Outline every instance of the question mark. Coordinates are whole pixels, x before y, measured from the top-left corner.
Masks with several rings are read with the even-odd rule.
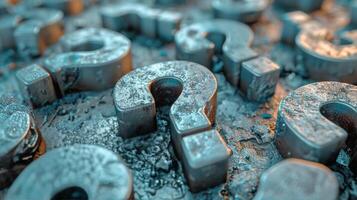
[[[211,20],[190,25],[183,28],[175,34],[176,54],[176,58],[180,60],[189,60],[203,65],[210,68],[212,64],[213,55],[222,53],[224,65],[223,70],[226,79],[234,86],[239,87],[242,92],[246,95],[249,100],[258,101],[265,101],[274,94],[276,85],[279,79],[280,71],[279,66],[267,58],[263,57],[258,57],[258,54],[249,47],[253,40],[253,33],[249,27],[241,23],[229,20]]]
[[[44,62],[44,69],[38,65],[32,66],[19,70],[17,74],[17,79],[24,97],[28,97],[31,104],[35,107],[41,106],[51,102],[60,97],[72,91],[104,90],[112,87],[120,77],[132,70],[131,57],[131,43],[126,37],[118,33],[113,32],[109,30],[94,28],[88,28],[69,33],[62,37],[59,43],[60,49],[58,54],[46,58]]]
[[[11,186],[5,198],[9,200],[17,199],[21,200],[32,199],[40,200],[57,199],[73,199],[73,193],[85,199],[92,200],[96,199],[109,200],[114,199],[127,200],[133,198],[133,182],[131,173],[119,156],[104,148],[92,145],[81,145],[77,144],[72,146],[58,148],[50,151],[29,165],[19,176]]]
[[[309,77],[315,80],[323,81],[326,80],[343,82],[355,84],[357,83],[357,45],[354,43],[346,45],[336,45],[331,42],[331,34],[327,31],[318,31],[314,32],[310,31],[301,31],[296,38],[296,44],[299,49],[301,53],[302,58],[302,62],[305,67]]]
[[[59,38],[63,35],[63,26],[62,22],[63,18],[63,15],[61,11],[45,9],[31,9],[33,10],[8,15],[0,19],[0,30],[2,33],[0,36],[0,50],[3,50],[17,47],[18,52],[21,56],[26,57],[32,57],[42,55],[47,47],[57,42]]]
[[[151,37],[157,37],[165,41],[173,41],[175,33],[179,28],[182,18],[182,16],[178,13],[170,11],[166,11],[158,9],[154,9],[140,4],[120,4],[107,6],[103,7],[100,11],[100,15],[102,20],[103,27],[119,32],[124,30],[131,29],[140,32],[144,35]]]
[[[64,32],[63,23],[63,14],[61,11],[46,9],[32,9],[34,10],[24,12],[19,15],[26,20],[18,25],[14,33],[15,42],[18,50],[19,54],[24,57],[32,57],[42,55],[47,47],[57,42]]]
[[[259,20],[259,19],[262,15],[264,11],[269,5],[269,1],[267,0],[248,0],[250,1],[245,0],[241,1],[231,0],[213,0],[212,2],[212,6],[215,18],[219,18],[228,19],[239,21],[246,23],[253,23]]]
[[[285,157],[294,157],[324,163],[334,162],[341,148],[346,143],[349,148],[354,149],[356,140],[357,128],[357,87],[349,84],[337,82],[317,82],[301,87],[291,93],[280,102],[276,126],[276,144],[281,154]],[[354,150],[352,152],[350,167],[351,170],[356,172],[356,165],[357,161]]]
[[[305,12],[309,12],[320,9],[324,2],[324,0],[303,0],[299,1],[283,0],[276,0],[275,2],[280,5],[286,8],[300,10]]]
[[[306,200],[315,200],[319,199],[324,200],[334,200],[338,199],[339,189],[339,185],[335,174],[327,167],[321,164],[313,162],[291,158],[282,161],[276,164],[264,172],[260,179],[258,190],[253,200],[267,200],[265,199],[284,200],[288,199],[293,200],[299,200],[302,198]]]
[[[282,41],[291,45],[295,45],[295,39],[296,37],[302,30],[307,31],[326,31],[327,33],[327,29],[323,28],[322,24],[321,24],[315,20],[314,20],[307,14],[301,11],[292,11],[294,12],[289,12],[283,15],[281,21],[282,21],[281,38]]]
[[[228,160],[231,154],[231,150],[227,146],[221,135],[215,129],[211,129],[216,115],[217,82],[213,74],[206,68],[198,64],[185,61],[169,61],[138,68],[121,78],[117,83],[114,89],[113,94],[114,102],[118,118],[120,136],[127,138],[133,137],[151,132],[156,129],[156,106],[167,105],[172,104],[170,111],[171,137],[176,151],[184,167],[184,171],[190,187],[191,191],[195,192],[210,187],[217,185],[225,181],[228,165]]]
[[[19,173],[33,160],[45,152],[45,144],[40,133],[35,124],[31,111],[24,106],[20,105],[13,97],[1,96],[0,99],[0,120],[1,124],[0,129],[0,189],[3,189],[9,186]]]

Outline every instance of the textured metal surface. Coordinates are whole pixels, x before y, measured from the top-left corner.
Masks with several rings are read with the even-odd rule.
[[[269,0],[250,0],[246,1],[246,0],[242,1],[232,0],[213,0],[212,3],[212,7],[214,12],[214,16],[217,18],[229,19],[243,22],[248,23],[252,23],[258,21],[260,17],[261,17],[263,13],[269,5],[270,4]]]
[[[36,64],[34,64],[20,70],[16,74],[16,76],[21,93],[23,97],[28,103],[34,107],[40,107],[45,105],[51,103],[57,99],[56,92],[52,80],[51,75],[43,68]]]
[[[124,36],[118,33],[103,29],[91,28],[76,31],[61,38],[59,43],[60,49],[56,54],[47,58],[44,62],[44,66],[50,73],[60,95],[63,95],[71,91],[103,90],[114,86],[115,82],[121,77],[132,69],[131,50],[131,42]]]
[[[175,33],[179,28],[181,21],[182,17],[180,13],[176,12],[169,11],[165,11],[161,9],[155,9],[145,6],[141,4],[119,4],[115,5],[111,5],[105,6],[101,9],[101,16],[103,27],[113,30],[118,31],[122,31],[131,28],[139,32],[144,35],[151,37],[157,37],[163,40],[172,41]]]
[[[310,84],[302,87],[292,92],[285,98],[281,102],[279,108],[276,129],[277,145],[283,156],[290,157],[296,157],[319,162],[326,163],[334,161],[347,138],[349,131],[353,140],[357,125],[357,87],[352,85],[336,82],[320,82]]]
[[[275,63],[269,59],[265,57],[259,57],[243,62],[242,64],[241,71],[241,75],[239,87],[242,92],[244,93],[248,100],[253,101],[263,102],[267,101],[270,97],[274,95],[277,83],[278,83],[280,72],[280,67]]]
[[[284,200],[288,199],[293,200],[298,200],[302,198],[306,200],[334,200],[338,198],[338,183],[337,178],[331,170],[322,164],[302,160],[294,159],[287,159],[276,164],[262,174],[257,193],[253,200]]]
[[[42,55],[47,47],[57,42],[63,34],[63,14],[61,11],[46,9],[31,9],[30,11],[26,10],[18,13],[21,17],[25,19],[16,29],[14,33],[15,43],[20,55],[24,57],[32,57]]]
[[[52,199],[58,193],[68,187],[79,187],[84,189],[88,200],[100,199],[107,200],[115,199],[124,200],[131,199],[133,190],[131,173],[122,160],[112,152],[104,148],[92,145],[72,145],[74,146],[59,148],[48,152],[25,169],[12,185],[9,190],[5,199],[11,200],[15,199],[22,200],[34,199],[41,200],[45,200]],[[75,199],[76,197],[69,197],[67,199]]]
[[[40,147],[44,145],[39,131],[36,127],[31,111],[17,102],[11,97],[1,97],[0,102],[0,119],[1,123],[0,132],[0,188],[8,187],[22,169],[36,157],[40,155]]]
[[[122,137],[127,138],[154,131],[156,126],[156,106],[171,104],[170,113],[171,135],[174,146],[179,158],[183,160],[186,176],[193,191],[201,190],[219,184],[225,180],[228,159],[231,153],[219,133],[214,130],[210,130],[215,120],[216,109],[217,81],[211,72],[203,66],[198,64],[184,61],[173,61],[154,64],[137,69],[119,80],[114,89],[113,95],[118,117],[119,129],[119,133]],[[205,141],[200,144],[196,141]]]
[[[332,43],[331,38],[331,34],[329,31],[321,30],[316,30],[314,31],[304,31],[300,32],[296,39],[296,43],[297,47],[301,50],[302,62],[310,78],[315,80],[322,81],[338,81],[355,84],[357,83],[357,44],[354,43],[346,45],[339,45]]]
[[[299,87],[314,82],[304,72],[304,67],[296,46],[288,45],[280,40],[280,34],[283,29],[282,17],[288,10],[275,4],[265,10],[257,22],[249,25],[254,33],[254,38],[248,49],[253,50],[258,55],[267,57],[281,67],[281,73],[274,95],[264,103],[256,103],[249,100],[227,81],[223,68],[222,52],[217,52],[212,58],[211,69],[217,80],[217,110],[214,127],[232,151],[232,155],[229,159],[226,181],[222,184],[197,192],[190,191],[189,180],[185,175],[186,166],[176,156],[170,132],[169,104],[156,107],[156,123],[157,129],[149,134],[128,139],[120,138],[118,120],[113,98],[113,89],[97,91],[78,91],[66,94],[52,103],[33,110],[33,119],[43,136],[49,151],[55,149],[76,144],[90,144],[102,146],[120,156],[132,171],[135,199],[237,199],[248,200],[253,198],[257,192],[259,180],[262,173],[282,159],[274,144],[275,132],[275,125],[279,102],[290,92]],[[132,66],[136,69],[156,63],[175,60],[175,44],[156,37],[149,37],[130,28],[119,31],[131,40]],[[58,55],[62,46],[58,43],[47,48],[44,56],[27,58],[22,58],[16,48],[6,48],[0,51],[0,95],[11,94],[21,101],[23,99],[16,80],[16,71],[32,64],[43,65],[46,58]],[[151,0],[134,0],[146,7],[167,12],[178,12],[182,17],[181,27],[215,19],[211,1],[203,0],[188,0],[184,3],[168,3]],[[356,175],[349,169],[356,169],[356,152],[353,148],[353,137],[347,141],[347,146],[340,151],[336,161],[327,165],[337,175],[339,187],[339,199],[344,200],[357,198]],[[354,24],[348,24],[350,20],[348,11],[352,4],[349,0],[326,0],[322,9],[309,14],[310,18],[325,27],[331,28],[341,40],[341,32],[353,30]],[[100,12],[102,5],[116,5],[120,0],[105,0],[99,1],[85,0],[85,8],[77,15],[64,15],[65,34],[70,34],[78,29],[84,29],[90,27],[99,28],[103,27]],[[208,133],[197,137],[192,137],[189,147],[203,148],[207,145],[212,149],[215,140],[203,140],[215,135]],[[19,3],[15,6],[9,5],[5,12],[19,12],[36,6],[22,7]],[[85,194],[80,188],[66,188],[64,193]],[[206,163],[211,157],[193,157],[193,163]],[[0,200],[4,198],[9,189],[1,189]],[[347,39],[334,44],[349,44],[351,40]],[[19,172],[18,168],[14,168],[10,175],[14,178],[14,174]],[[56,198],[66,198],[62,191]],[[21,1],[29,5],[37,1]],[[208,181],[222,181],[218,177]],[[241,55],[245,50],[236,54]]]
[[[247,25],[237,22],[229,20],[216,19],[210,21],[202,22],[190,25],[183,28],[175,35],[176,53],[176,59],[187,60],[201,64],[208,68],[212,68],[213,61],[211,60],[216,53],[222,52],[224,63],[224,71],[227,78],[233,85],[237,86],[239,82],[241,63],[246,60],[250,59],[257,56],[257,53],[250,49],[253,38],[253,32]]]

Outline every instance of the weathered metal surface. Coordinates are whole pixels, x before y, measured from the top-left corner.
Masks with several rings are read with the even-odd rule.
[[[11,97],[2,96],[0,100],[0,123],[1,121],[0,132],[0,188],[2,189],[9,186],[12,182],[25,166],[38,156],[44,152],[44,142],[40,133],[35,124],[31,111],[17,102]]]
[[[58,90],[58,92],[61,96],[71,91],[103,90],[114,86],[117,80],[132,69],[131,50],[131,43],[126,37],[118,33],[109,30],[94,28],[88,28],[73,32],[62,37],[59,43],[61,49],[58,53],[45,59],[44,66],[50,73]]]
[[[118,117],[119,129],[119,133],[122,137],[127,138],[136,136],[154,131],[156,127],[156,105],[158,106],[173,103],[170,109],[171,136],[177,153],[179,158],[183,160],[186,174],[192,191],[202,190],[208,187],[214,186],[224,181],[223,177],[226,176],[228,159],[231,153],[219,133],[214,130],[210,130],[215,120],[216,108],[217,82],[213,74],[203,66],[195,63],[184,61],[170,61],[151,65],[140,68],[130,73],[119,80],[114,89],[113,95]],[[206,140],[207,143],[197,144],[197,141]]]
[[[101,16],[103,27],[116,31],[120,31],[127,30],[130,28],[135,30],[139,32],[144,35],[151,37],[157,37],[163,40],[168,41],[172,41],[174,37],[175,32],[179,29],[182,18],[181,14],[177,12],[170,11],[166,11],[161,9],[156,9],[145,6],[141,4],[127,3],[121,4],[104,6],[101,10]]]
[[[331,42],[331,33],[328,31],[323,31],[316,30],[314,31],[302,31],[296,38],[296,44],[301,52],[302,60],[301,60],[310,78],[315,80],[322,81],[338,81],[355,84],[357,83],[357,44],[354,43],[346,45],[338,45]]]
[[[327,163],[335,161],[340,150],[346,141],[349,131],[353,140],[357,125],[357,87],[349,84],[336,82],[319,82],[304,86],[292,92],[280,102],[276,127],[276,138],[277,146],[281,154],[286,157],[295,157],[318,162]],[[354,144],[354,140],[349,142]]]
[[[119,156],[104,148],[92,145],[74,145],[72,146],[59,148],[48,152],[43,156],[29,165],[20,175],[12,185],[9,190],[5,199],[11,200],[15,199],[22,200],[32,199],[43,200],[51,199],[57,196],[61,196],[57,199],[72,199],[76,198],[92,200],[96,199],[111,200],[112,198],[123,200],[131,199],[133,191],[132,178],[131,173]],[[82,188],[84,192],[77,192],[77,196],[66,196],[64,189],[70,187]]]
[[[339,191],[337,178],[333,172],[327,167],[321,164],[297,159],[287,159],[276,164],[263,173],[261,177],[257,193],[253,200],[283,200],[287,199],[294,200],[298,200],[302,198],[306,200],[337,200]]]

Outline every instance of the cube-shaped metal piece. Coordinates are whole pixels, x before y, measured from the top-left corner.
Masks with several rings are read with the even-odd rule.
[[[192,192],[197,192],[201,190],[206,188],[215,186],[224,182],[226,179],[229,158],[232,154],[230,150],[221,136],[216,130],[210,130],[195,134],[184,137],[182,141],[183,156],[184,170],[189,185]]]
[[[265,57],[259,57],[242,63],[241,75],[240,80],[240,90],[244,93],[248,100],[260,102],[263,102],[273,95],[274,95],[276,86],[279,79],[280,71],[280,67],[275,63],[269,59]]]
[[[16,77],[23,97],[34,107],[39,107],[51,102],[55,101],[57,97],[51,77],[49,73],[43,68],[36,64],[34,64],[20,70],[16,73]]]

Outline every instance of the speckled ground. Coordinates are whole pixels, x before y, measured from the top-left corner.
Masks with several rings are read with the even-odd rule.
[[[269,101],[263,104],[252,103],[244,99],[239,92],[228,83],[221,72],[222,63],[217,61],[214,69],[218,84],[218,100],[216,121],[215,125],[224,137],[233,152],[230,163],[227,183],[195,194],[189,192],[179,161],[176,159],[170,139],[170,134],[167,108],[161,108],[157,118],[158,130],[148,135],[126,140],[119,137],[116,132],[118,124],[116,119],[112,96],[112,89],[101,92],[85,92],[68,95],[48,106],[35,110],[36,121],[47,143],[47,150],[77,143],[101,145],[119,154],[126,162],[133,173],[134,179],[135,199],[251,199],[256,191],[260,173],[282,159],[273,143],[276,114],[279,102],[289,91],[312,81],[301,76],[301,66],[295,62],[295,49],[278,42],[281,24],[278,19],[283,11],[275,7],[269,9],[258,23],[251,26],[255,33],[253,48],[260,53],[268,56],[283,67],[283,72],[274,97]],[[128,33],[129,38],[132,39],[132,48],[134,67],[135,68],[163,61],[174,60],[175,54],[173,44],[163,44],[159,41]],[[32,62],[41,62],[41,59],[33,60],[20,59],[12,49],[0,53],[0,95],[10,93],[20,98],[19,92],[14,79],[14,71]],[[340,199],[357,198],[356,181],[347,167],[348,157],[345,152],[341,152],[338,162],[331,167],[336,173],[340,182],[341,191]],[[339,29],[346,25],[348,15],[343,7],[327,3],[324,10],[314,13],[315,17],[332,28]],[[183,24],[188,24],[212,17],[208,2],[204,0],[197,1],[188,5],[166,8],[184,12],[185,19]],[[66,31],[69,32],[81,27],[94,26],[100,26],[96,7],[88,9],[84,14],[66,19]],[[4,189],[0,194],[0,200],[6,192]],[[328,19],[335,17],[333,23]]]

